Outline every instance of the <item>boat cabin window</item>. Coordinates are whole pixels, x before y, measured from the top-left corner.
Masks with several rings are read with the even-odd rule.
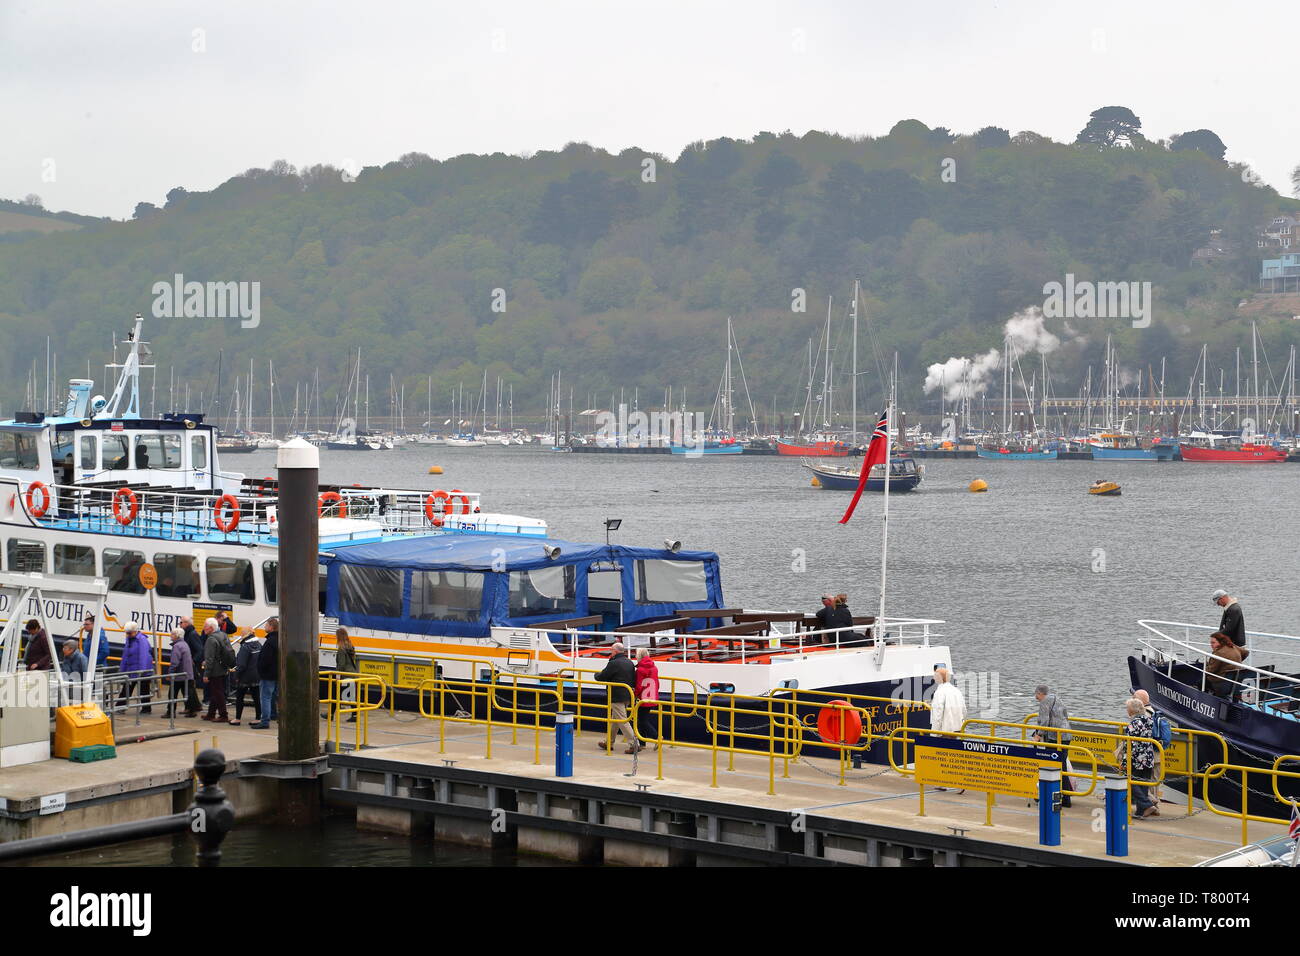
[[[198,560],[190,555],[164,554],[154,554],[154,563],[157,573],[158,581],[156,589],[158,595],[164,597],[195,598],[199,597]]]
[[[410,616],[415,619],[476,622],[480,616],[484,577],[483,573],[455,571],[413,571],[411,583]]]
[[[393,618],[400,618],[402,614],[402,570],[395,569],[347,565],[342,565],[338,576],[339,598],[339,610],[343,613]]]
[[[52,462],[60,481],[71,483],[72,474],[75,437],[70,431],[55,431],[53,438],[52,453]]]
[[[45,571],[45,545],[41,542],[10,539],[7,544],[7,558],[6,567],[8,571],[21,573]]]
[[[509,576],[509,596],[508,613],[511,618],[576,612],[577,607],[575,590],[576,570],[574,566],[569,565],[512,572]]]
[[[55,544],[53,552],[53,573],[87,577],[95,577],[95,556],[93,547],[67,544]]]
[[[208,597],[213,600],[221,599],[239,603],[253,603],[255,599],[254,592],[252,562],[244,559],[209,557],[206,563]]]
[[[201,434],[199,435],[192,435],[190,440],[191,454],[191,459],[190,468],[193,470],[203,470],[207,468],[207,453],[206,436]]]
[[[0,432],[0,469],[27,470],[36,470],[39,466],[39,458],[37,450],[37,433]]]
[[[84,434],[80,436],[79,449],[79,462],[78,467],[84,470],[93,471],[98,470],[98,435]]]
[[[104,549],[103,554],[104,575],[108,579],[110,591],[133,594],[143,594],[145,590],[139,579],[139,569],[146,562],[142,552],[113,549]]]
[[[707,584],[704,563],[696,561],[676,561],[651,559],[636,561],[636,599],[638,604],[699,602],[708,600]]]
[[[128,441],[127,436],[120,434],[109,434],[103,436],[103,442],[102,449],[104,470],[122,470],[129,468]]]
[[[266,603],[272,605],[277,604],[278,586],[278,561],[267,561],[262,564],[263,584],[263,589]]]
[[[163,434],[146,434],[135,436],[135,467],[139,469],[149,468],[158,469],[179,469],[181,465],[181,440],[179,435]]]

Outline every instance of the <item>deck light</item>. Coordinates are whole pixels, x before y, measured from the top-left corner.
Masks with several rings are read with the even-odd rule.
[[[543,550],[546,556],[549,560],[553,560],[561,554],[561,549],[559,546],[550,544],[543,544]]]
[[[606,533],[607,543],[607,547],[610,546],[610,537],[611,533],[618,530],[621,525],[621,519],[613,518],[606,518],[604,522]]]

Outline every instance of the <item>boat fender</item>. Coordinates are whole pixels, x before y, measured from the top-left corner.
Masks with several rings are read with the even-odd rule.
[[[238,500],[232,495],[227,493],[222,495],[214,505],[214,522],[217,528],[224,533],[232,532],[237,528],[240,520],[240,510]],[[225,511],[228,506],[230,510],[229,518],[225,518]]]
[[[135,493],[129,487],[122,487],[115,491],[112,498],[112,511],[115,519],[123,526],[131,524],[137,516],[139,511],[139,502]],[[126,511],[123,511],[123,502],[127,503]]]
[[[342,518],[346,518],[348,513],[346,500],[338,492],[330,491],[320,494],[318,501],[318,517],[322,516],[325,506],[329,503],[338,503],[338,516]]]
[[[47,486],[38,480],[28,486],[25,497],[27,509],[30,515],[35,518],[41,518],[46,512],[51,502],[51,494]],[[37,490],[41,495],[41,503],[38,509],[34,503],[34,494]]]
[[[861,716],[857,710],[852,709],[848,701],[842,700],[835,700],[830,702],[819,711],[817,719],[817,730],[821,739],[829,744],[853,746],[861,739],[863,727]]]
[[[450,496],[445,490],[438,489],[428,495],[425,501],[425,515],[435,527],[442,527],[445,520],[444,516],[448,511],[447,507]],[[434,510],[437,503],[438,509]]]

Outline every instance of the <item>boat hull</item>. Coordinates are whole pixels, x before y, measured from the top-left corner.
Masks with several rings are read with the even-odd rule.
[[[741,455],[744,451],[744,446],[739,444],[725,444],[727,445],[690,446],[676,445],[670,446],[670,450],[673,455],[679,455],[689,457],[694,457],[728,455]]]
[[[805,444],[798,444],[777,441],[777,453],[784,456],[807,457],[848,457],[850,450],[849,446],[841,442],[817,442]]]
[[[1025,451],[1004,451],[988,449],[981,447],[977,447],[976,452],[978,458],[990,460],[1056,460],[1058,454],[1057,450]]]
[[[1208,448],[1184,443],[1179,445],[1182,460],[1192,462],[1228,462],[1261,463],[1281,462],[1286,460],[1286,454],[1281,449],[1266,445],[1243,445],[1238,449],[1227,448],[1223,449]]]
[[[810,466],[805,466],[817,479],[823,488],[831,490],[856,490],[859,479],[859,474],[843,474]],[[922,476],[919,472],[907,475],[892,475],[889,480],[889,489],[891,493],[908,492],[915,490],[921,482]],[[883,477],[869,477],[865,487],[867,491],[884,492],[886,481]]]

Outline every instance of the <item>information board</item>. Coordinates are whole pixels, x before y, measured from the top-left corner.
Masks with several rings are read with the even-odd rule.
[[[1061,769],[1065,753],[1059,748],[922,735],[917,738],[915,764],[918,782],[925,785],[990,792],[1034,799],[1038,793],[1039,769]]]

